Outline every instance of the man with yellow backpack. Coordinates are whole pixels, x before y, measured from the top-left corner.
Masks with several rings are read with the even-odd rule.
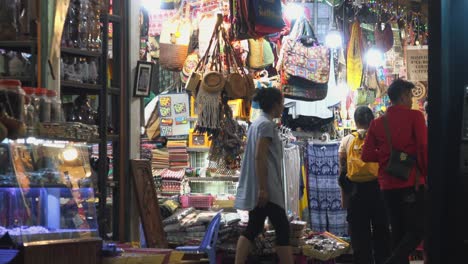
[[[378,171],[378,163],[366,163],[361,160],[362,145],[364,144],[366,133],[369,126],[374,117],[372,110],[365,106],[361,106],[356,109],[354,115],[357,131],[343,138],[339,149],[340,165],[340,169],[339,184],[342,189],[343,201],[343,207],[347,209],[347,218],[349,225],[354,264],[382,264],[390,254],[390,243],[389,226],[384,202],[377,179]]]

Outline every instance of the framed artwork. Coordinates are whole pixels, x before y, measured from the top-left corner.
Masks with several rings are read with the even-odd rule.
[[[159,206],[157,193],[151,170],[151,163],[149,160],[133,159],[130,162],[136,197],[144,234],[148,247],[167,248],[168,245],[163,228],[162,219]]]
[[[191,129],[190,128],[189,137],[189,148],[205,148],[210,147],[210,142],[207,133],[198,133],[193,131],[195,130]]]
[[[144,61],[138,61],[136,72],[136,75],[134,87],[134,96],[137,97],[145,97],[149,96],[152,82],[153,70],[153,63]]]

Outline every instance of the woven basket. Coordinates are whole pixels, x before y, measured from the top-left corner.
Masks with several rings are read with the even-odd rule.
[[[188,45],[180,45],[174,44],[160,43],[160,64],[163,68],[171,70],[178,71],[182,70],[185,60],[188,55]]]

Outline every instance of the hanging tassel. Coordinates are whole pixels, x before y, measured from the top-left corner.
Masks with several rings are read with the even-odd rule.
[[[196,104],[197,102],[197,112],[198,118],[197,123],[197,127],[206,128],[209,130],[214,129],[220,129],[220,120],[219,116],[220,112],[220,93],[209,93],[203,90],[205,89],[200,89],[197,95]]]

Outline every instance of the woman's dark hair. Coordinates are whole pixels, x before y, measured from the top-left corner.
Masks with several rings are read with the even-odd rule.
[[[253,98],[253,101],[255,101],[259,103],[260,107],[264,112],[268,113],[272,110],[276,103],[281,103],[283,96],[280,90],[279,90],[275,88],[264,88],[262,89],[257,89],[255,94]]]
[[[402,95],[406,94],[408,91],[411,92],[411,90],[415,87],[413,83],[400,79],[396,79],[396,80],[392,82],[387,91],[389,98],[393,104],[397,102],[401,99]]]
[[[369,107],[365,106],[361,106],[357,107],[354,113],[354,119],[357,126],[365,128],[369,127],[370,124],[373,119],[374,121],[374,115],[372,111]]]

